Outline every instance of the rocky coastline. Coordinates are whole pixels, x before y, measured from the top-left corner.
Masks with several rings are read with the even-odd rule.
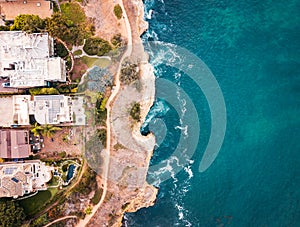
[[[111,119],[111,144],[109,168],[107,183],[107,193],[103,203],[89,222],[87,226],[121,226],[125,212],[135,212],[142,208],[154,205],[158,189],[146,182],[146,178],[155,143],[155,138],[153,134],[146,136],[142,136],[139,130],[146,117],[148,112],[153,104],[155,95],[155,77],[153,72],[153,68],[148,61],[148,57],[144,50],[140,36],[147,30],[148,24],[144,19],[144,6],[142,0],[128,0],[123,2],[128,18],[131,27],[132,43],[132,53],[129,60],[138,64],[139,72],[139,86],[135,83],[125,85],[121,85],[121,88],[112,104]],[[140,103],[140,121],[133,121],[130,116],[129,111],[133,103]]]

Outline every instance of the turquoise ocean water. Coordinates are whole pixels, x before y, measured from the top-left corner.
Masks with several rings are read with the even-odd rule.
[[[200,117],[201,131],[196,152],[190,161],[178,174],[161,183],[157,179],[151,182],[160,188],[158,198],[155,206],[141,210],[133,214],[126,214],[124,225],[149,227],[156,226],[270,226],[300,226],[300,12],[300,0],[281,1],[275,0],[253,1],[181,0],[145,0],[146,14],[152,9],[152,15],[148,17],[150,28],[143,38],[145,42],[152,40],[168,42],[185,48],[199,57],[208,65],[220,85],[225,99],[227,115],[227,129],[223,145],[214,163],[203,173],[198,173],[198,167],[210,134],[210,111],[204,95],[189,79],[183,76],[179,78],[174,70],[158,63],[154,64],[156,76],[178,83],[194,102]],[[176,126],[180,125],[180,116],[171,108],[162,108],[156,104],[156,112],[162,111],[160,118],[167,126],[167,135],[155,150],[151,163],[153,165],[168,157],[178,142],[178,131]],[[159,128],[154,133],[159,134]]]

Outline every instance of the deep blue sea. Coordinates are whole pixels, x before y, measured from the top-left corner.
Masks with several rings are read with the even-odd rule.
[[[225,226],[242,227],[246,226],[295,227],[300,226],[300,0],[294,0],[247,0],[236,1],[232,0],[145,0],[145,10],[150,27],[143,37],[146,46],[148,41],[160,41],[177,45],[186,49],[197,56],[210,68],[222,91],[226,106],[227,121],[224,142],[213,164],[204,172],[198,171],[200,161],[206,148],[211,132],[211,112],[209,104],[202,90],[185,75],[174,68],[161,64],[159,56],[151,56],[151,62],[155,68],[155,77],[167,79],[181,88],[193,102],[199,117],[198,119],[181,119],[181,114],[169,103],[159,96],[148,117],[153,123],[149,130],[157,135],[157,143],[151,163],[152,166],[164,160],[175,160],[172,154],[179,142],[179,135],[184,131],[185,139],[198,140],[197,148],[191,158],[182,166],[179,173],[173,172],[173,167],[166,162],[165,170],[170,172],[170,179],[160,182],[161,171],[155,172],[150,168],[148,180],[160,189],[155,206],[130,214],[126,214],[125,220],[127,226],[140,227],[167,226]],[[179,90],[172,95],[182,104],[186,102]],[[198,122],[201,128],[199,136],[189,130]],[[182,111],[188,113],[193,111],[181,104]],[[171,57],[176,54],[169,48]]]

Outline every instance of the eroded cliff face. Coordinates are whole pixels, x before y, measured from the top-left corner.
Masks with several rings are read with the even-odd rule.
[[[155,143],[155,137],[151,134],[145,137],[140,134],[140,128],[142,123],[145,119],[148,112],[153,104],[155,93],[155,77],[153,73],[153,68],[149,63],[141,42],[140,35],[148,28],[148,24],[144,20],[144,10],[142,0],[124,0],[123,2],[130,24],[132,32],[133,47],[133,51],[129,61],[138,63],[139,67],[140,80],[127,85],[122,85],[112,105],[111,114],[111,143],[109,169],[107,183],[107,193],[104,201],[87,226],[121,226],[122,219],[125,212],[134,212],[141,208],[152,206],[156,199],[157,189],[146,182],[146,178],[151,158]],[[140,103],[140,121],[135,121],[130,115],[130,111],[134,103]]]

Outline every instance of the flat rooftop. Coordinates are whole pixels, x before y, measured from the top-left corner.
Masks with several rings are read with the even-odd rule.
[[[39,0],[41,1],[31,0],[16,0],[18,1],[0,2],[0,12],[2,17],[6,20],[12,21],[17,16],[21,14],[32,14],[37,15],[41,18],[51,17],[51,16],[53,12],[53,5],[51,1]]]
[[[10,127],[13,123],[13,107],[12,109],[13,103],[13,98],[12,96],[8,96],[6,97],[0,97],[0,126],[5,127]]]
[[[20,31],[0,31],[0,76],[10,78],[10,86],[20,88],[43,86],[47,85],[47,81],[57,81],[66,82],[66,74],[65,61],[59,57],[53,57],[54,53],[54,46],[53,39],[46,33],[36,33],[30,34]]]
[[[39,95],[34,97],[33,104],[29,106],[34,107],[31,111],[34,115],[37,122],[41,124],[53,124],[68,123],[72,123],[76,125],[85,125],[86,118],[83,105],[83,97],[79,96],[74,97],[61,95]]]
[[[29,131],[27,130],[15,129],[4,129],[0,130],[0,158],[6,158],[10,159],[21,158],[25,158],[29,157],[31,150],[29,142]]]

